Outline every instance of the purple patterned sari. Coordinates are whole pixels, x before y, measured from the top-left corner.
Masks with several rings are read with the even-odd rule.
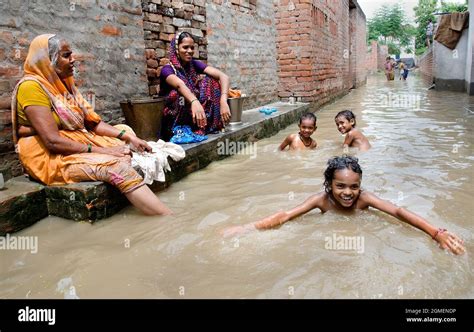
[[[206,134],[218,132],[223,128],[220,112],[220,98],[221,94],[219,82],[213,78],[206,75],[201,79],[201,75],[197,72],[193,62],[184,67],[179,60],[176,49],[175,38],[172,39],[169,51],[169,60],[176,76],[178,76],[195,95],[203,107],[206,115],[207,123],[205,130],[200,129],[197,125],[193,123],[192,116],[191,105],[174,89],[162,92],[164,89],[160,89],[160,95],[165,96],[166,100],[165,107],[163,111],[162,125],[160,135],[161,140],[169,141],[173,134],[172,130],[175,126],[182,125],[186,125],[190,126],[193,132],[200,134]]]

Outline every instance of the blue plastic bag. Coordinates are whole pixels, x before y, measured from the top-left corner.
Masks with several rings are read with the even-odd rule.
[[[188,126],[175,126],[173,129],[173,136],[170,140],[171,143],[180,144],[186,144],[200,142],[208,139],[209,138],[205,135],[200,135],[193,133],[190,127]]]
[[[266,115],[270,115],[275,112],[277,112],[277,109],[275,108],[263,108],[259,110],[260,113],[264,113]]]

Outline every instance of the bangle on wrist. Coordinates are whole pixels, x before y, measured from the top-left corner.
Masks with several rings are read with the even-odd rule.
[[[92,145],[90,142],[87,146],[87,152],[90,153],[92,152]]]
[[[116,138],[121,139],[121,138],[126,132],[126,131],[124,128],[116,137]]]
[[[436,238],[438,235],[443,233],[447,231],[447,229],[438,228],[432,237],[433,240],[436,240]]]
[[[196,101],[198,101],[198,99],[197,98],[193,99],[190,103],[191,104]]]

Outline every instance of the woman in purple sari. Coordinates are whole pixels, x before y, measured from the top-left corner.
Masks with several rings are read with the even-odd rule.
[[[195,42],[191,34],[187,32],[179,32],[171,42],[169,53],[170,63],[162,68],[160,76],[160,95],[166,97],[166,103],[163,113],[162,126],[160,136],[164,141],[169,141],[173,134],[172,129],[176,126],[190,126],[193,132],[200,135],[219,132],[230,119],[230,111],[227,101],[229,89],[229,78],[221,71],[193,58]],[[201,79],[202,73],[206,76]]]

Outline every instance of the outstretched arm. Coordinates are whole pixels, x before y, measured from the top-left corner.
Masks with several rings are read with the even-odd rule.
[[[241,234],[257,229],[259,230],[264,229],[269,229],[283,224],[290,220],[302,215],[315,208],[323,206],[322,205],[323,198],[325,193],[320,193],[310,197],[305,201],[301,204],[294,208],[288,211],[281,211],[274,214],[270,216],[255,222],[250,223],[243,226],[235,226],[227,228],[223,232],[224,237],[226,237]]]
[[[364,195],[364,199],[368,205],[379,210],[389,214],[404,222],[406,222],[415,227],[425,232],[438,242],[443,249],[447,249],[456,254],[461,254],[465,252],[465,249],[463,245],[463,241],[456,235],[441,229],[435,227],[423,218],[408,210],[381,199],[373,194],[365,192]]]

